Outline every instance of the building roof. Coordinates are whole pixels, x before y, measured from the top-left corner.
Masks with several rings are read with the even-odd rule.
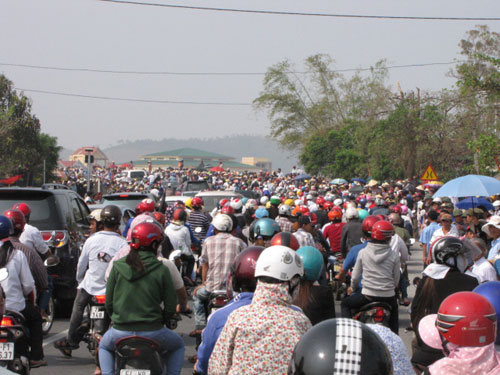
[[[73,153],[72,152],[71,156],[82,155],[87,155],[87,153],[84,149],[92,149],[91,154],[92,156],[93,154],[95,159],[108,160],[107,156],[97,147],[91,146],[85,146],[87,147],[82,147],[78,149]]]
[[[220,159],[229,160],[234,158],[230,156],[219,154],[197,149],[189,148],[182,148],[178,149],[144,155],[141,157],[144,158],[155,156],[168,156],[172,157],[174,156],[182,158],[192,158],[215,159]]]
[[[253,170],[259,169],[258,167],[233,161],[223,161],[223,168],[226,169],[236,168],[240,169]],[[152,160],[151,163],[152,167],[159,166],[164,166],[177,168],[178,164],[178,160]],[[184,168],[194,168],[199,167],[200,161],[196,160],[184,160]],[[148,167],[148,160],[137,160],[133,161],[134,167]],[[208,169],[219,165],[215,162],[210,162],[204,161],[204,167]]]

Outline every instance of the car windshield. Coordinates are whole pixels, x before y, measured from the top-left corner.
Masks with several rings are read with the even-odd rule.
[[[208,183],[205,181],[188,181],[186,185],[186,191],[198,191],[205,190],[209,188]]]
[[[133,179],[142,179],[145,175],[146,174],[142,171],[134,171],[130,172],[130,178]]]
[[[55,198],[53,194],[42,191],[28,192],[30,191],[16,191],[6,192],[0,191],[0,212],[10,209],[17,203],[23,202],[29,205],[32,211],[29,223],[41,230],[59,229],[62,225],[55,203]]]
[[[205,195],[200,197],[202,198],[204,203],[204,207],[207,212],[211,212],[215,207],[217,207],[218,202],[223,199],[227,199],[230,200],[239,197],[239,196],[230,195],[224,196],[226,195]]]
[[[125,194],[109,195],[103,197],[102,205],[115,204],[119,204],[127,207],[135,211],[136,206],[144,199],[150,197],[146,194],[142,195],[137,194],[131,195],[124,193]]]

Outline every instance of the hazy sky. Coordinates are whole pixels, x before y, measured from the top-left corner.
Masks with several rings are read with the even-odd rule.
[[[384,57],[390,65],[452,61],[459,58],[458,41],[477,24],[487,23],[493,31],[500,31],[500,22],[377,20],[248,14],[189,10],[107,3],[93,0],[0,0],[0,63],[6,63],[109,70],[189,72],[265,72],[268,67],[286,58],[297,63],[299,70],[305,57],[318,53],[327,53],[336,60],[338,69],[368,67]],[[33,100],[33,111],[41,121],[43,131],[58,137],[61,145],[71,148],[87,145],[109,146],[121,139],[211,137],[232,134],[269,134],[269,122],[265,114],[256,114],[250,106],[227,106],[136,103],[50,95],[41,93],[25,92]],[[30,69],[0,65],[0,70],[19,88],[98,96],[176,101],[251,103],[262,89],[262,76],[207,76],[135,75]],[[288,11],[384,15],[471,17],[494,17],[500,15],[500,1],[442,0],[357,0],[331,1],[264,0],[201,1],[149,0],[157,3]],[[433,66],[390,70],[390,84],[400,82],[403,89],[421,88],[434,90],[450,86],[454,81],[445,75],[451,66]]]

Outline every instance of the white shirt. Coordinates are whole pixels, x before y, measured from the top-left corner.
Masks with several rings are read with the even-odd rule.
[[[408,249],[406,245],[399,235],[395,234],[394,234],[391,239],[390,246],[393,251],[399,254],[400,258],[400,262],[402,266],[404,266],[408,260],[409,256]]]
[[[489,281],[497,281],[497,275],[495,270],[491,263],[487,261],[483,256],[479,260],[475,261],[472,267],[471,271],[479,277],[480,283],[483,283]]]
[[[91,295],[104,295],[106,288],[105,275],[108,265],[111,260],[121,248],[127,245],[126,239],[114,232],[104,231],[100,231],[89,237],[85,243],[79,259],[77,268],[76,279],[79,284],[78,288],[83,289]]]
[[[26,224],[23,232],[19,238],[20,242],[31,247],[36,250],[40,254],[46,254],[49,249],[48,245],[46,243],[43,239],[40,230],[37,228],[28,224]]]
[[[169,239],[172,245],[174,250],[181,250],[181,253],[188,256],[193,255],[191,248],[191,241],[189,229],[183,225],[178,225],[171,223],[166,228],[164,232]]]
[[[435,241],[439,238],[444,236],[448,236],[459,237],[459,234],[455,226],[452,225],[449,232],[445,234],[444,235],[443,229],[441,226],[439,229],[435,230],[431,238],[429,245],[432,245],[434,241]]]
[[[27,260],[24,254],[17,250],[13,250],[11,257],[6,266],[6,268],[9,274],[7,278],[0,283],[6,296],[6,309],[20,312],[25,309],[25,298],[30,292],[34,291],[35,283],[29,268]]]

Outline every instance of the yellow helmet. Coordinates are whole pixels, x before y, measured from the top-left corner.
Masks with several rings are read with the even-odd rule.
[[[291,207],[295,206],[294,205],[294,200],[292,199],[286,199],[284,202],[285,205],[289,205]]]
[[[193,200],[192,198],[188,198],[184,203],[186,204],[184,205],[190,209],[192,209],[192,200]]]

